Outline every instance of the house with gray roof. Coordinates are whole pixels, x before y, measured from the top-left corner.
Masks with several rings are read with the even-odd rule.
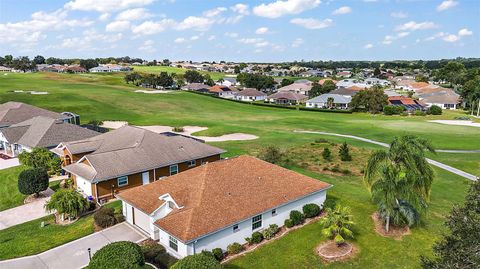
[[[306,107],[311,108],[331,108],[344,109],[348,109],[350,103],[353,97],[336,94],[323,94],[321,95],[316,97],[308,100],[306,102]]]
[[[42,116],[60,120],[67,121],[71,118],[71,116],[51,111],[23,103],[17,102],[7,102],[0,105],[0,128],[2,128],[25,121],[37,116]]]
[[[70,174],[74,182],[75,187],[86,196],[100,202],[113,198],[115,194],[124,190],[153,182],[203,164],[219,160],[223,150],[184,136],[167,136],[140,128],[127,125],[118,129],[90,138],[77,141],[61,143],[52,151],[61,157],[63,169]]]
[[[308,96],[310,89],[311,91],[312,85],[313,84],[301,83],[294,83],[280,88],[276,91],[281,92],[287,92],[285,91],[298,93]]]
[[[0,148],[1,152],[9,156],[14,157],[24,151],[30,152],[33,148],[40,147],[49,149],[54,148],[63,141],[72,141],[89,138],[98,135],[99,133],[76,125],[64,122],[64,121],[43,116],[37,116],[22,122],[0,129]]]
[[[235,99],[237,100],[250,102],[255,101],[265,100],[267,96],[266,94],[254,88],[246,88],[241,91],[236,93],[235,94]]]
[[[295,105],[300,103],[306,100],[307,96],[304,95],[299,93],[291,92],[277,92],[267,97],[267,101],[271,103],[273,103],[281,105]]]

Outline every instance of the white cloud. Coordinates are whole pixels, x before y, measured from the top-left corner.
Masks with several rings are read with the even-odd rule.
[[[237,4],[231,7],[232,10],[237,13],[243,15],[249,15],[250,12],[249,11],[248,5],[240,3]]]
[[[116,11],[133,7],[138,7],[145,6],[150,4],[155,0],[74,0],[69,2],[64,5],[65,8],[74,10],[91,11],[105,12]]]
[[[184,30],[191,29],[199,31],[205,31],[209,29],[210,27],[214,22],[215,21],[208,18],[201,17],[189,16],[179,23],[176,27],[176,29],[180,30]]]
[[[130,22],[128,21],[114,21],[106,25],[106,29],[104,29],[108,32],[121,32],[129,29],[130,27]]]
[[[231,38],[236,38],[240,35],[238,33],[232,32],[226,32],[224,35]]]
[[[256,29],[255,33],[261,35],[261,34],[265,34],[268,33],[269,29],[266,27],[261,27],[257,29]]]
[[[290,23],[298,25],[308,29],[321,29],[326,28],[331,26],[333,22],[331,19],[319,20],[311,18],[295,18],[291,20],[290,19]]]
[[[110,17],[110,13],[105,13],[101,14],[98,18],[100,21],[105,21],[109,19]]]
[[[145,35],[150,35],[165,31],[167,29],[172,27],[176,24],[173,20],[169,19],[162,19],[162,20],[154,22],[155,21],[146,21],[139,25],[135,26],[131,29],[134,34]]]
[[[447,1],[443,1],[440,5],[437,6],[437,11],[443,11],[451,8],[459,4],[457,3],[459,2],[452,0],[445,0]]]
[[[401,32],[397,34],[398,39],[399,38],[402,38],[408,36],[409,34],[409,32]]]
[[[261,41],[263,42],[259,42],[255,44],[255,47],[260,48],[265,47],[271,44],[267,41]]]
[[[179,44],[182,43],[186,42],[186,39],[181,37],[180,38],[176,38],[174,41],[174,42]]]
[[[425,30],[435,28],[438,26],[432,22],[428,21],[418,23],[414,21],[411,21],[404,24],[400,25],[399,25],[394,29],[397,31],[406,31]]]
[[[403,18],[407,18],[408,16],[408,14],[404,12],[400,11],[396,12],[394,12],[390,13],[390,16],[394,18],[399,18],[399,19]]]
[[[321,0],[286,0],[284,1],[278,0],[268,4],[263,3],[253,8],[253,13],[258,16],[270,18],[276,18],[280,17],[284,15],[293,14],[298,14],[304,11],[315,8],[320,4]]]
[[[367,44],[363,47],[365,49],[369,49],[373,48],[373,44],[369,44],[371,43]]]
[[[386,45],[390,45],[394,41],[401,38],[408,36],[411,33],[407,32],[401,32],[394,35],[386,35],[383,40],[382,43]]]
[[[340,15],[347,14],[352,12],[352,9],[349,7],[347,6],[343,6],[337,9],[332,12],[332,15]]]
[[[210,35],[207,40],[210,41],[217,39],[216,38],[216,36],[214,35]]]
[[[473,34],[474,33],[466,28],[462,28],[464,29],[459,30],[458,35],[461,36],[468,36]]]
[[[223,7],[219,7],[203,12],[203,15],[206,17],[215,17],[219,15],[227,10],[227,8]]]
[[[191,37],[190,40],[195,41],[193,40],[198,40],[200,37],[197,35],[195,35]]]
[[[443,39],[444,41],[449,42],[455,42],[459,40],[460,38],[457,36],[452,34],[448,34],[444,36]]]
[[[238,42],[245,44],[253,44],[261,42],[263,42],[263,39],[261,38],[241,38],[243,39],[239,39]]]
[[[296,48],[302,45],[303,43],[304,45],[304,40],[301,38],[296,38],[292,43],[292,45],[291,46],[295,48]]]
[[[148,12],[145,8],[136,8],[134,9],[130,9],[123,11],[116,16],[116,20],[121,21],[131,21],[143,19],[147,19],[153,16],[153,15]]]
[[[152,40],[146,40],[143,44],[143,45],[139,47],[139,50],[145,51],[149,53],[152,53],[156,51],[156,49],[152,46],[154,45],[154,41]]]

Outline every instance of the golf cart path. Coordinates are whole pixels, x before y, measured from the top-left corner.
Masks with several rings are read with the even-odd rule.
[[[352,135],[348,135],[333,133],[317,131],[310,131],[294,130],[295,133],[300,133],[317,134],[333,136],[342,137],[359,140],[365,142],[378,145],[384,147],[389,147],[389,144],[369,139]],[[474,175],[458,169],[450,166],[428,158],[426,158],[429,163],[435,166],[455,174],[470,180],[475,181],[479,178]],[[451,152],[453,151],[448,151],[444,150],[443,152]],[[441,150],[437,150],[438,152],[442,152]],[[458,150],[454,152],[459,152]]]

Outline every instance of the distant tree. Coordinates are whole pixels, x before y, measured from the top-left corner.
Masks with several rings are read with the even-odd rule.
[[[322,86],[322,92],[324,93],[328,93],[336,89],[336,87],[335,83],[331,80],[328,80],[324,81],[324,82]]]
[[[41,64],[45,64],[45,58],[43,56],[39,55],[37,55],[33,60],[33,61],[36,65]]]
[[[480,77],[477,77],[473,79],[466,82],[462,88],[460,92],[460,94],[466,106],[467,107],[471,109],[476,105],[477,105],[480,99]]]
[[[418,75],[415,77],[415,81],[418,82],[428,82],[428,77],[427,77],[423,75]]]
[[[381,73],[381,71],[379,67],[377,67],[375,68],[373,73],[375,77],[378,77]]]
[[[162,65],[165,66],[169,66],[171,63],[169,59],[165,59],[162,61]]]
[[[247,66],[247,64],[245,63],[240,63],[239,66],[240,70],[242,70],[246,68]]]
[[[451,213],[447,218],[445,224],[449,230],[448,234],[443,235],[443,238],[433,246],[434,257],[430,258],[423,256],[421,258],[421,264],[424,269],[430,269],[453,268],[457,269],[476,268],[480,268],[480,257],[479,259],[480,247],[479,241],[480,235],[480,180],[478,180],[471,185],[463,206],[454,206]]]
[[[241,71],[239,66],[237,65],[235,66],[234,67],[234,72],[235,74],[239,74]]]
[[[187,70],[184,75],[185,80],[189,83],[202,83],[204,82],[204,78],[200,72],[193,70]]]
[[[383,111],[383,107],[388,104],[388,97],[381,88],[376,87],[372,87],[372,88],[359,91],[356,95],[353,96],[349,106],[355,110],[365,110],[369,112],[374,114]]]
[[[281,82],[281,85],[280,86],[282,87],[293,84],[295,82],[291,79],[285,78],[283,78]]]
[[[349,152],[349,148],[347,143],[345,142],[340,146],[339,151],[339,155],[342,161],[351,161],[352,159],[352,158]]]
[[[28,195],[35,194],[35,197],[38,197],[39,193],[46,190],[49,185],[49,177],[47,171],[43,168],[31,168],[22,171],[19,175],[18,180],[18,189],[21,194]]]
[[[174,82],[173,78],[166,72],[161,72],[158,76],[157,81],[158,83],[156,84],[162,87],[167,88],[172,86]]]
[[[80,193],[73,189],[60,189],[51,196],[50,200],[46,202],[45,206],[46,212],[51,212],[55,211],[60,215],[62,220],[64,220],[66,216],[70,219],[74,219],[78,217],[81,212],[85,211],[88,207],[88,202]]]
[[[282,161],[283,157],[283,153],[278,146],[272,145],[266,147],[262,149],[259,155],[259,158],[267,162],[274,164],[280,164]]]
[[[13,57],[12,55],[5,55],[4,58],[4,65],[10,67],[12,67]]]
[[[210,86],[214,86],[215,84],[215,83],[209,74],[205,74],[204,77],[205,84]]]
[[[326,213],[325,217],[321,219],[321,223],[324,228],[322,229],[322,233],[334,240],[338,245],[345,243],[345,238],[353,238],[354,236],[352,229],[355,224],[352,220],[351,212],[349,207],[344,207],[337,204],[334,209],[328,207],[325,209]]]
[[[329,148],[324,148],[323,153],[322,151],[322,156],[324,160],[329,161],[331,160],[331,152]]]
[[[456,61],[450,61],[443,67],[435,72],[435,77],[438,81],[439,80],[450,82],[451,86],[455,85],[459,85],[464,83],[467,74],[466,69],[463,63]]]
[[[323,94],[323,87],[318,82],[314,82],[312,86],[312,87],[308,93],[309,93],[309,98],[313,98],[322,94]]]
[[[14,58],[11,64],[11,67],[17,70],[20,70],[24,72],[32,70],[34,70],[36,66],[34,62],[30,61],[29,57],[25,56]]]
[[[274,77],[264,75],[256,74],[242,73],[238,75],[237,76],[237,81],[238,81],[244,86],[250,88],[255,88],[259,90],[266,90],[274,88],[275,82],[273,78]]]
[[[98,62],[94,59],[81,59],[80,62],[80,66],[88,70],[95,67],[99,66]]]
[[[332,97],[328,97],[327,100],[327,107],[329,108],[333,108],[334,106],[334,98]]]
[[[47,149],[46,148],[42,148],[36,147],[38,148],[33,148],[31,152],[25,151],[19,154],[19,162],[24,165],[33,168],[42,168],[52,174],[58,174],[61,169],[61,162],[58,156],[57,156]]]

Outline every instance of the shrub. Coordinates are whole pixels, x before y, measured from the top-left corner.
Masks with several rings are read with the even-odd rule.
[[[320,207],[316,204],[311,203],[303,206],[302,211],[303,209],[303,213],[306,218],[312,218],[318,216],[320,213]]]
[[[259,243],[263,240],[263,236],[262,233],[261,233],[257,231],[258,232],[254,232],[252,235],[252,241],[254,244],[258,244]]]
[[[415,116],[424,116],[427,114],[425,112],[420,110],[416,110],[415,112]]]
[[[45,191],[49,185],[49,177],[47,171],[43,168],[33,168],[22,171],[19,175],[18,182],[18,188],[19,192],[25,195],[35,194],[36,198],[40,192]]]
[[[174,127],[172,130],[175,132],[184,132],[184,128],[182,127]]]
[[[243,245],[242,245],[239,243],[236,242],[231,244],[227,247],[227,250],[228,254],[232,255],[235,254],[242,252],[244,249]]]
[[[207,253],[201,252],[203,253],[188,256],[182,259],[177,262],[171,267],[169,268],[174,269],[220,269],[224,267],[215,259],[213,255]]]
[[[284,225],[288,228],[290,228],[294,226],[294,224],[292,220],[291,219],[287,219],[284,221]]]
[[[349,152],[349,148],[347,143],[345,142],[340,146],[339,150],[339,154],[342,161],[351,161],[352,159],[352,158]]]
[[[326,139],[320,138],[321,139],[317,139],[316,138],[315,143],[326,143],[330,142]]]
[[[94,269],[99,269],[128,268],[137,269],[143,268],[145,262],[143,253],[141,247],[134,243],[125,241],[121,241],[108,244],[96,252],[93,256],[87,268]]]
[[[403,106],[399,106],[387,105],[388,106],[384,106],[383,111],[385,115],[398,115],[402,113],[405,109]]]
[[[222,249],[220,248],[214,248],[212,251],[212,253],[217,260],[220,261],[224,258],[224,253]]]
[[[259,158],[265,161],[273,164],[277,164],[281,162],[283,158],[283,154],[279,148],[279,147],[272,145],[270,146],[264,147],[260,153]]]
[[[294,210],[290,212],[290,218],[292,221],[294,226],[301,224],[304,222],[304,217],[302,213],[296,210]]]
[[[427,114],[436,115],[441,115],[442,113],[442,108],[436,105],[432,105],[432,106],[428,108],[427,113]]]
[[[112,208],[101,207],[94,215],[94,221],[96,225],[102,228],[106,228],[112,226],[116,224],[116,220],[114,212],[114,209]]]
[[[323,152],[322,153],[322,157],[326,160],[328,161],[331,160],[331,150],[330,152],[329,148],[324,148]]]
[[[146,243],[141,246],[142,251],[146,262],[152,263],[153,264],[162,269],[167,269],[177,261],[178,260],[168,254],[163,246],[153,241],[147,241]]]
[[[405,111],[401,113],[401,116],[408,116],[408,112]]]
[[[338,164],[334,165],[330,170],[330,171],[335,172],[341,172],[340,168]]]
[[[278,225],[274,224],[270,224],[269,227],[262,232],[263,233],[263,237],[268,240],[272,238],[278,233],[279,229]]]
[[[336,200],[331,198],[332,197],[327,197],[327,198],[324,203],[323,206],[323,208],[331,208],[331,209],[335,208],[336,204]]]
[[[45,210],[51,212],[55,210],[57,211],[57,214],[62,214],[62,219],[65,214],[70,218],[74,218],[78,217],[80,213],[86,210],[88,206],[88,202],[81,194],[76,191],[72,189],[61,189],[56,192],[52,195],[50,199],[45,205]]]
[[[352,172],[348,169],[343,169],[342,168],[341,173],[345,175],[350,175],[351,173]]]

